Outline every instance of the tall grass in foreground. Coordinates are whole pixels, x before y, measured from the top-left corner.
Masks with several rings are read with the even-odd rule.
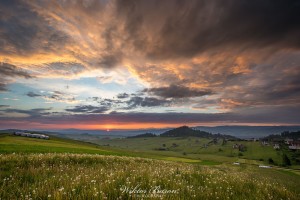
[[[14,154],[0,155],[0,199],[95,199],[139,199],[149,197],[156,199],[267,199],[299,199],[299,191],[286,185],[286,182],[294,180],[283,180],[274,178],[270,175],[251,169],[242,169],[241,167],[225,166],[201,166],[197,165],[138,158],[80,154],[34,154],[24,155]],[[129,191],[134,188],[137,191]],[[282,174],[284,177],[289,175]]]

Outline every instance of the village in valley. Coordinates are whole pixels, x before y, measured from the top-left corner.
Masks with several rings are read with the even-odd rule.
[[[19,136],[28,137],[33,138],[44,139],[48,140],[49,138],[49,136],[42,134],[33,133],[18,131],[17,131],[13,133],[14,135]]]

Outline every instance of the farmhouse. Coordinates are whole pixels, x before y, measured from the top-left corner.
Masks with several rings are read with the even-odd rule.
[[[280,149],[280,148],[279,144],[275,143],[273,146],[274,149]]]
[[[245,146],[242,144],[234,144],[233,147],[233,149],[238,149],[240,151],[245,151],[246,150],[246,146]]]
[[[49,136],[48,136],[41,134],[32,134],[27,132],[23,132],[17,131],[18,132],[14,132],[14,135],[26,137],[28,137],[42,139],[49,139]]]
[[[259,165],[259,168],[273,168],[271,166],[261,165]]]
[[[296,141],[295,142],[291,142],[289,145],[289,149],[294,150],[300,150],[300,142]]]
[[[289,144],[288,145],[293,142],[293,139],[291,139],[287,138],[286,140],[285,138],[285,144]]]

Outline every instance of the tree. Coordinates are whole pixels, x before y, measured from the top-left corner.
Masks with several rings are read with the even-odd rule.
[[[274,164],[274,162],[272,158],[269,158],[268,160],[269,164]]]
[[[224,145],[228,142],[224,139],[223,138],[222,145]]]
[[[291,166],[291,162],[287,155],[285,154],[283,154],[283,166]]]

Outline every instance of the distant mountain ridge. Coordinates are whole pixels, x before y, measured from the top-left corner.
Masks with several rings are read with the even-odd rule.
[[[215,134],[231,135],[232,136],[243,139],[254,138],[262,138],[266,137],[270,135],[279,134],[286,131],[295,132],[300,130],[300,126],[216,126],[212,127],[204,126],[197,126],[191,128],[195,130],[200,130],[208,133]],[[124,137],[134,136],[146,133],[152,133],[156,135],[159,135],[168,131],[173,128],[164,128],[160,129],[151,128],[147,129],[140,129],[124,130],[120,129],[118,130],[112,129],[108,132],[107,130],[88,130],[74,129],[52,130],[38,130],[40,129],[32,130],[27,130],[33,132],[38,132],[46,134],[59,135],[65,135],[74,134],[74,135],[78,134],[79,135],[83,133],[87,133],[91,135],[113,136]],[[20,131],[17,129],[9,129],[5,130],[0,130],[0,132],[9,132]],[[21,131],[25,130],[20,130]]]
[[[196,130],[193,129],[187,126],[182,126],[174,129],[172,129],[161,134],[159,135],[162,137],[189,137],[187,136],[196,137],[211,137],[212,135],[213,134],[204,131]]]
[[[205,131],[197,130],[194,129],[187,126],[182,126],[180,127],[166,131],[158,136],[163,137],[193,137],[210,138],[214,138],[239,139],[233,136],[221,134],[213,134]],[[133,137],[155,137],[155,134],[147,133],[143,134],[141,134]],[[130,138],[132,138],[131,136]]]
[[[147,137],[157,137],[157,135],[152,133],[143,133],[145,134],[141,134],[134,136],[130,136],[127,138],[134,138]]]
[[[283,132],[288,131],[292,132],[300,130],[300,126],[218,126],[212,127],[202,126],[198,126],[193,128],[209,132],[215,134],[219,133],[224,134],[231,135],[240,138],[244,139],[247,138],[261,138],[274,134],[280,134]]]
[[[286,132],[282,132],[279,136],[278,134],[276,135],[273,134],[263,138],[265,140],[277,140],[275,139],[279,140],[288,139],[286,138],[300,141],[300,131],[291,132],[287,131],[284,131]]]

